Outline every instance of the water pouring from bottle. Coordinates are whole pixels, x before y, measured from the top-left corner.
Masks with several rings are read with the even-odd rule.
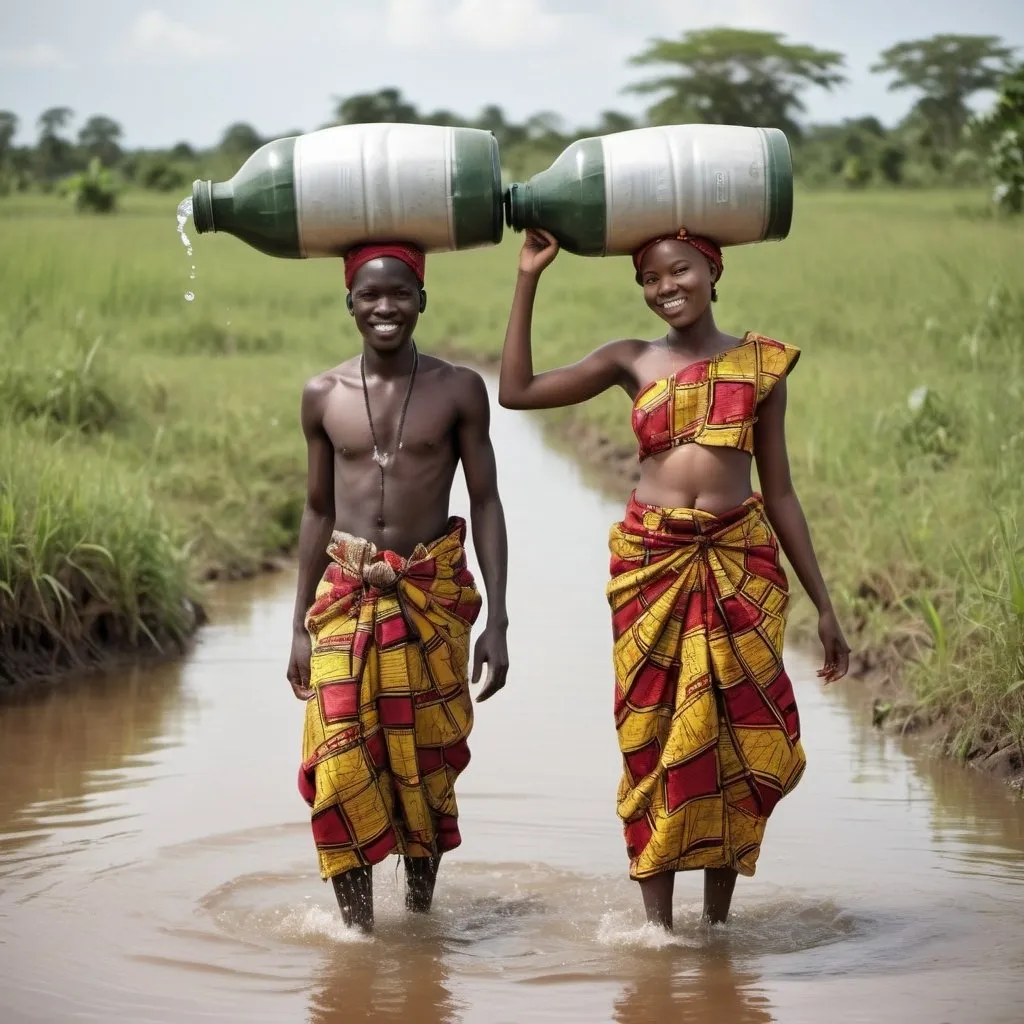
[[[192,258],[193,252],[192,245],[184,229],[186,221],[192,216],[193,208],[192,196],[188,196],[178,205],[176,218],[177,226],[177,232],[186,250],[188,256]],[[184,293],[185,301],[193,302],[195,297],[193,290],[189,290]],[[195,280],[195,267],[193,263],[190,272],[190,279]]]

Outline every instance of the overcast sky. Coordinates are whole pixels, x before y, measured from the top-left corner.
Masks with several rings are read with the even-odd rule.
[[[1024,0],[726,0],[698,5],[681,0],[207,0],[179,0],[161,5],[123,0],[0,0],[0,109],[12,109],[22,121],[21,142],[34,138],[36,118],[47,107],[66,104],[76,112],[76,128],[89,114],[105,113],[124,125],[126,145],[212,144],[231,121],[248,121],[266,135],[316,128],[330,118],[333,97],[397,85],[422,109],[446,108],[472,115],[487,103],[498,103],[515,119],[543,110],[557,111],[573,126],[594,121],[602,109],[641,110],[642,99],[622,94],[622,87],[641,76],[625,62],[653,36],[675,37],[688,29],[717,25],[778,30],[794,40],[846,53],[850,84],[830,94],[815,90],[807,93],[808,119],[822,121],[870,113],[891,124],[905,112],[913,98],[886,90],[886,81],[867,70],[880,51],[892,43],[942,32],[994,34],[1024,50]]]

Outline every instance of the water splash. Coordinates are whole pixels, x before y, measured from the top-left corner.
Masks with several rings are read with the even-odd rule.
[[[192,258],[193,250],[191,242],[184,230],[186,221],[193,215],[193,204],[192,197],[187,197],[178,204],[176,217],[177,231],[188,256]],[[195,298],[195,294],[191,289],[184,293],[185,301],[192,302]],[[190,279],[195,280],[195,267],[193,263],[190,272]]]

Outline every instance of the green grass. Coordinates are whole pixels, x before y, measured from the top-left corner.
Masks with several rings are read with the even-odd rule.
[[[18,425],[8,422],[0,426],[0,628],[0,683],[13,683],[105,655],[112,650],[162,646],[183,641],[195,615],[187,602],[192,596],[188,556],[183,544],[183,531],[168,520],[151,496],[148,481],[108,451],[71,432],[59,437],[48,432],[45,422],[35,421]]]
[[[880,651],[901,669],[914,703],[951,721],[950,745],[965,756],[1004,736],[1024,741],[1024,604],[1017,510],[1024,508],[1024,288],[1018,268],[1024,229],[975,214],[985,206],[980,194],[880,192],[800,195],[789,241],[728,251],[717,316],[727,331],[754,329],[798,344],[806,353],[790,384],[789,443],[794,472],[825,570],[856,647]],[[271,260],[224,236],[195,238],[196,281],[173,227],[176,198],[129,197],[114,218],[79,217],[55,201],[0,200],[0,416],[6,453],[0,468],[8,510],[0,526],[6,585],[18,597],[65,578],[73,543],[96,545],[112,556],[89,563],[95,586],[128,622],[172,625],[189,581],[213,570],[246,573],[295,540],[305,467],[296,409],[305,378],[354,351],[355,338],[344,310],[340,263]],[[658,326],[641,302],[627,260],[585,260],[563,254],[543,280],[534,332],[538,368],[572,360],[612,336],[653,336]],[[430,306],[419,335],[423,346],[493,358],[500,350],[519,240],[511,234],[497,250],[434,257],[427,263]],[[627,399],[610,394],[578,411],[621,447],[630,447]],[[24,606],[6,596],[3,637],[27,636]],[[59,521],[61,543],[36,544]],[[563,433],[565,414],[548,415],[554,433]],[[50,602],[50,628],[61,607]]]

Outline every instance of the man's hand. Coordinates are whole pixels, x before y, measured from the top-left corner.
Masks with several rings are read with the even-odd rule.
[[[519,267],[521,273],[531,276],[539,276],[555,258],[559,250],[559,242],[548,232],[540,230],[527,229],[520,256]]]
[[[484,686],[476,698],[477,703],[487,700],[505,686],[508,668],[508,658],[505,627],[487,626],[475,645],[472,678],[474,684],[479,682],[484,663],[488,665],[488,675]]]
[[[313,691],[309,685],[310,678],[312,645],[310,636],[303,626],[294,631],[289,664],[287,672],[287,678],[297,699],[305,701],[313,696]]]

